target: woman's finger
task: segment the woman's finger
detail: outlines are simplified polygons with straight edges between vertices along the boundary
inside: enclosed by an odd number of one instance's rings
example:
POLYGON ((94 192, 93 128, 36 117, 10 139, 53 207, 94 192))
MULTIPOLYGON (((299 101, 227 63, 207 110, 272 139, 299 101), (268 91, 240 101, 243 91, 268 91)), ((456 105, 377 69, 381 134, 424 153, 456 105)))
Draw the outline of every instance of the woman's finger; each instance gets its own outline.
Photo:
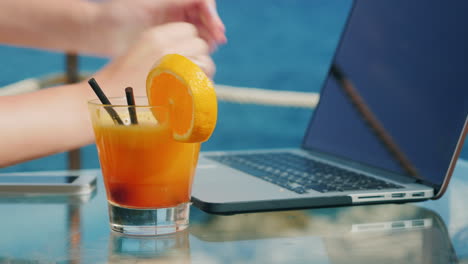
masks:
POLYGON ((198 34, 199 36, 207 42, 210 47, 210 52, 214 52, 217 49, 218 43, 211 31, 203 24, 201 20, 199 15, 194 12, 190 12, 187 15, 188 22, 192 24, 197 28, 198 34))
POLYGON ((199 16, 201 23, 209 30, 213 37, 219 44, 223 44, 227 42, 227 39, 225 35, 225 27, 218 14, 216 8, 213 4, 209 4, 206 0, 200 3, 196 11, 199 16))

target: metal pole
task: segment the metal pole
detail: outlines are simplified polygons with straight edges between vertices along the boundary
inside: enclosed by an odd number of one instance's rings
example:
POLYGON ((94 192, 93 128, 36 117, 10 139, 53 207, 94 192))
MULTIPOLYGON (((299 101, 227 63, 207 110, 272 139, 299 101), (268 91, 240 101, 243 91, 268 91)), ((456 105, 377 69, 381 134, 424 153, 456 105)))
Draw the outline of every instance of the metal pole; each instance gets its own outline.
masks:
MULTIPOLYGON (((79 263, 81 238, 80 224, 81 220, 81 214, 79 205, 70 204, 68 207, 68 217, 69 245, 70 260, 69 263, 72 264, 79 263)), ((66 68, 66 83, 69 84, 75 83, 79 81, 78 58, 77 54, 67 53, 65 58, 66 68)), ((81 168, 80 148, 68 151, 68 170, 77 170, 81 168)))
POLYGON ((69 204, 67 207, 67 219, 68 241, 68 251, 69 259, 68 264, 79 264, 81 255, 81 213, 79 204, 69 204))
MULTIPOLYGON (((69 84, 75 83, 79 81, 78 61, 78 57, 77 54, 70 53, 66 53, 66 83, 69 84)), ((81 168, 81 166, 80 149, 76 149, 68 152, 68 169, 72 170, 76 170, 81 168)))

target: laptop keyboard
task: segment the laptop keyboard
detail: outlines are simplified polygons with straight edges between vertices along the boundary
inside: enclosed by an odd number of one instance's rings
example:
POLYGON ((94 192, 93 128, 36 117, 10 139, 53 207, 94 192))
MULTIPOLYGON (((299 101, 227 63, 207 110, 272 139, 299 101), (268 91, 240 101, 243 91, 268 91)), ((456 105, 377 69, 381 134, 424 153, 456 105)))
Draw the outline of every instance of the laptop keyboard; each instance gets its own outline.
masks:
POLYGON ((300 194, 306 193, 310 190, 314 190, 322 193, 364 190, 399 188, 404 187, 395 184, 367 176, 363 174, 347 170, 295 154, 284 152, 278 153, 235 154, 218 156, 206 156, 211 159, 264 180, 300 194))

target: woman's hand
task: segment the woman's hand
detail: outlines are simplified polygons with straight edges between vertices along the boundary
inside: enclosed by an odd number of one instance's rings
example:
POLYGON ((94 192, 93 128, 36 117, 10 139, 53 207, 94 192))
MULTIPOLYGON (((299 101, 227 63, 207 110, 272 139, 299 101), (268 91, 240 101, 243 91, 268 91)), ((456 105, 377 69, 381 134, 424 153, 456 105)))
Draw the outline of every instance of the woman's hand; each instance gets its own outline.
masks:
POLYGON ((208 43, 200 37, 196 27, 192 23, 178 22, 158 26, 143 32, 131 48, 122 55, 114 60, 95 75, 96 80, 100 83, 105 92, 109 96, 122 96, 124 87, 131 86, 135 89, 135 95, 146 95, 145 84, 146 76, 150 69, 157 60, 163 56, 170 53, 177 53, 187 57, 199 65, 210 78, 215 74, 215 66, 210 56, 210 49, 208 43))
POLYGON ((111 56, 118 55, 129 48, 142 32, 152 27, 172 22, 187 22, 193 24, 196 28, 200 37, 208 43, 211 51, 215 49, 217 45, 226 43, 225 29, 223 24, 217 13, 214 0, 112 0, 97 4, 89 20, 87 34, 90 34, 81 38, 85 41, 81 50, 87 53, 105 56, 111 56))

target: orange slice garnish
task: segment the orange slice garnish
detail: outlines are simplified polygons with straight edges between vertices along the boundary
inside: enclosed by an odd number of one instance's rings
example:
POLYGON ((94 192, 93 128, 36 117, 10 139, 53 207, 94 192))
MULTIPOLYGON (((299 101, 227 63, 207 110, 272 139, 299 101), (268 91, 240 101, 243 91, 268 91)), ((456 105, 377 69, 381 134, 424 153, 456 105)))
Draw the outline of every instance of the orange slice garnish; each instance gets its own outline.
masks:
POLYGON ((175 54, 168 54, 161 58, 147 75, 146 86, 147 95, 150 105, 170 105, 170 122, 174 140, 182 142, 203 142, 209 139, 215 128, 217 117, 217 102, 215 90, 211 81, 197 65, 187 58, 181 55, 175 54))

